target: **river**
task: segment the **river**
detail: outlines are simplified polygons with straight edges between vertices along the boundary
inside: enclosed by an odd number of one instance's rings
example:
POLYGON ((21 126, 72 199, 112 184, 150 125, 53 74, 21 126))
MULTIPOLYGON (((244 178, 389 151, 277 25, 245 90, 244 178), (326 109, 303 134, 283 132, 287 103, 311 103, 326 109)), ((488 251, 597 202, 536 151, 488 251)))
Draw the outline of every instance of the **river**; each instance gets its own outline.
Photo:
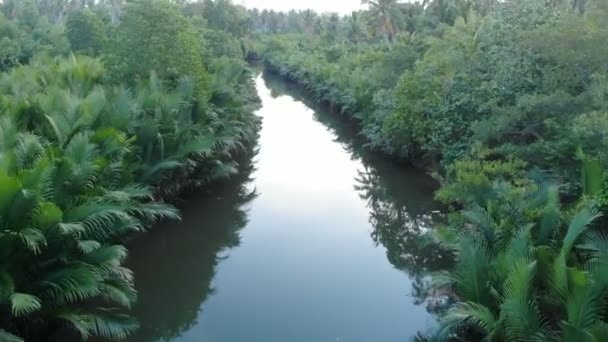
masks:
POLYGON ((436 184, 421 171, 401 166, 365 151, 351 124, 306 101, 297 89, 271 75, 258 75, 255 82, 263 105, 258 114, 263 121, 257 154, 236 179, 213 187, 183 202, 183 221, 161 224, 133 243, 128 264, 134 270, 139 299, 133 313, 142 325, 140 332, 128 341, 146 342, 161 341, 184 342, 322 342, 326 341, 381 342, 405 341, 433 327, 435 320, 415 292, 428 271, 440 269, 445 261, 435 250, 426 233, 433 228, 433 218, 440 208, 432 199, 436 184))

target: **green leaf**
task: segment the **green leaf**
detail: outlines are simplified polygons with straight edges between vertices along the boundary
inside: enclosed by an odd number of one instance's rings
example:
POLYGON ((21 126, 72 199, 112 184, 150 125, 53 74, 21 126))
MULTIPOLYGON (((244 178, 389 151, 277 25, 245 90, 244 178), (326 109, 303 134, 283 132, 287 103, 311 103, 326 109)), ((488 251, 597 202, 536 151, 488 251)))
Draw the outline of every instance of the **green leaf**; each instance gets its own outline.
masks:
POLYGON ((104 281, 101 287, 102 296, 107 300, 122 306, 126 308, 131 308, 132 304, 136 302, 137 296, 137 292, 133 286, 132 282, 127 279, 115 278, 104 281))
POLYGON ((80 334, 83 339, 87 340, 90 336, 95 335, 101 336, 113 340, 123 340, 139 329, 139 325, 135 319, 123 314, 118 314, 108 310, 99 310, 95 312, 72 311, 60 313, 57 318, 65 321, 71 324, 80 334))
POLYGON ((18 317, 22 317, 32 313, 41 309, 41 303, 40 299, 35 296, 27 294, 21 293, 15 293, 11 296, 12 314, 18 317))
POLYGON ((601 164, 599 160, 586 158, 583 160, 582 173, 582 178, 581 182, 583 189, 584 194, 591 196, 598 194, 602 190, 603 186, 603 169, 601 164))
POLYGON ((86 254, 90 253, 95 250, 101 247, 101 244, 97 241, 91 240, 87 240, 85 241, 80 241, 78 242, 78 246, 81 251, 82 252, 86 254))
POLYGON ((66 266, 53 272, 46 273, 40 284, 45 288, 46 295, 55 297, 56 301, 60 302, 75 303, 92 298, 99 295, 99 276, 89 265, 76 265, 66 266))
POLYGON ((15 197, 21 188, 21 185, 17 178, 8 176, 6 173, 0 171, 0 217, 6 217, 8 211, 11 207, 15 198, 15 197))
POLYGON ((39 205, 38 211, 37 222, 39 226, 43 229, 50 227, 56 224, 60 223, 63 217, 63 213, 61 209, 56 205, 50 202, 46 202, 39 205))
POLYGON ((590 224, 600 216, 597 212, 590 209, 586 208, 575 214, 571 221, 566 235, 563 242, 562 251, 564 256, 568 256, 571 252, 572 248, 580 236, 589 228, 590 224))
POLYGON ((163 172, 175 169, 181 167, 183 164, 180 162, 172 160, 165 160, 150 166, 146 166, 145 171, 142 176, 141 180, 145 183, 151 182, 157 179, 163 172))
POLYGON ((472 325, 484 332, 484 334, 491 335, 497 327, 498 319, 489 308, 474 302, 465 302, 463 303, 459 303, 455 305, 449 310, 444 320, 449 321, 461 321, 464 323, 472 325))
POLYGON ((2 303, 9 300, 10 298, 13 294, 15 290, 15 287, 13 279, 10 274, 6 271, 2 270, 4 271, 0 271, 0 303, 2 303))
POLYGON ((40 230, 30 228, 26 228, 19 232, 19 236, 24 244, 28 247, 29 250, 36 254, 40 253, 42 247, 46 246, 47 242, 45 237, 40 230))
POLYGON ((0 341, 5 342, 24 342, 24 339, 8 332, 2 329, 0 329, 0 341))
POLYGON ((111 246, 105 246, 98 248, 83 256, 83 261, 90 264, 94 265, 103 266, 120 266, 121 262, 126 258, 128 253, 126 248, 121 245, 115 245, 111 246))
POLYGON ((18 191, 14 198, 8 214, 7 213, 6 220, 7 224, 15 226, 19 225, 23 222, 27 222, 33 211, 37 205, 37 201, 36 196, 34 192, 27 190, 23 189, 18 191))

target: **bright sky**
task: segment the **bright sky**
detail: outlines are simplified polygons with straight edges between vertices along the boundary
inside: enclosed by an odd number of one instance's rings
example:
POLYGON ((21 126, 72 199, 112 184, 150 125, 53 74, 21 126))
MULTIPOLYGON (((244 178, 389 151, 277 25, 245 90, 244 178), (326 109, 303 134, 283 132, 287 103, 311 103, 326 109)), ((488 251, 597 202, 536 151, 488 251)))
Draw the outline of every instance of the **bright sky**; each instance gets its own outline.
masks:
POLYGON ((292 9, 301 10, 312 9, 318 12, 337 12, 343 14, 347 14, 357 9, 362 8, 366 6, 361 5, 361 0, 235 0, 234 2, 250 8, 269 9, 273 9, 277 11, 288 11, 292 9))

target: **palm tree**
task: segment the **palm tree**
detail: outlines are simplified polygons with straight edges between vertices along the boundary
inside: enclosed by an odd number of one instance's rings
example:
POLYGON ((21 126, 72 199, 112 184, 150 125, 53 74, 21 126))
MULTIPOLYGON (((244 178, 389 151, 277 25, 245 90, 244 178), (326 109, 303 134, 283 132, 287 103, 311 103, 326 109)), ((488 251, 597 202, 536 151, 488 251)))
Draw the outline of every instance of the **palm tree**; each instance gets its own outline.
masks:
POLYGON ((395 21, 396 16, 399 12, 397 5, 399 4, 399 0, 362 0, 362 4, 366 4, 370 6, 370 11, 379 18, 380 25, 385 35, 386 40, 389 44, 392 43, 397 32, 395 24, 396 20, 395 21))
POLYGON ((314 34, 315 30, 315 20, 317 16, 315 12, 311 10, 305 10, 303 14, 304 18, 303 19, 305 32, 311 35, 314 34))
POLYGON ((121 106, 109 106, 110 101, 99 84, 101 69, 100 63, 87 58, 73 59, 56 62, 44 60, 30 66, 15 68, 0 81, 6 111, 0 124, 0 286, 0 316, 9 318, 0 335, 24 335, 44 323, 57 323, 70 326, 85 339, 93 334, 113 339, 123 339, 137 328, 136 322, 115 308, 129 308, 136 298, 131 272, 122 266, 127 250, 114 242, 128 233, 142 230, 145 223, 161 218, 178 218, 177 211, 172 207, 152 201, 152 188, 127 182, 125 176, 131 172, 132 154, 135 150, 118 125, 107 127, 99 114, 121 106))
POLYGON ((361 20, 361 16, 359 12, 353 12, 349 18, 348 16, 347 36, 350 41, 356 44, 358 44, 362 37, 364 36, 365 30, 363 21, 361 20))
POLYGON ((514 196, 511 185, 496 183, 493 192, 494 201, 485 208, 475 205, 461 214, 466 224, 445 239, 457 256, 456 266, 450 271, 434 276, 434 289, 451 292, 457 303, 451 307, 443 318, 438 337, 443 341, 454 335, 490 341, 540 341, 557 340, 570 341, 578 339, 589 340, 603 340, 608 332, 603 304, 608 297, 607 257, 608 237, 591 229, 591 225, 598 216, 594 210, 583 208, 571 215, 569 220, 563 220, 567 215, 560 211, 558 187, 550 184, 531 185, 537 190, 514 196))
POLYGON ((22 335, 37 327, 37 322, 56 323, 73 327, 85 339, 93 334, 115 339, 124 338, 137 328, 138 323, 115 308, 128 308, 136 298, 131 272, 122 266, 126 253, 125 247, 114 243, 127 234, 142 230, 145 225, 161 218, 178 219, 177 211, 170 206, 154 201, 152 188, 132 182, 138 180, 157 187, 154 198, 172 196, 185 187, 193 188, 233 174, 236 168, 231 154, 243 148, 242 143, 255 134, 255 122, 246 115, 253 111, 235 97, 235 90, 249 75, 243 72, 244 66, 236 62, 215 63, 210 67, 218 76, 211 85, 213 97, 204 107, 196 104, 192 79, 180 79, 174 90, 169 89, 153 73, 150 79, 139 83, 132 91, 122 87, 104 87, 102 82, 103 68, 100 61, 85 57, 54 60, 43 59, 27 66, 14 68, 0 79, 3 113, 0 129, 0 314, 3 319, 1 336, 22 335), (10 323, 4 327, 5 316, 10 323))
POLYGON ((111 20, 112 24, 117 25, 123 12, 125 1, 123 0, 100 0, 100 4, 106 7, 110 15, 111 20))

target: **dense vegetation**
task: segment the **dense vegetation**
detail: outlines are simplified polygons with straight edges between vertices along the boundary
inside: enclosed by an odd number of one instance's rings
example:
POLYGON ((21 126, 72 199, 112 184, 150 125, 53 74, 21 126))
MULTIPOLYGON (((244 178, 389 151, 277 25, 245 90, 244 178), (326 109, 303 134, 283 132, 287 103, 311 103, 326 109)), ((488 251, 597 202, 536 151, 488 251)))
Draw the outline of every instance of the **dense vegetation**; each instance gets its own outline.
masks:
POLYGON ((308 11, 283 13, 251 11, 252 22, 260 37, 251 57, 262 58, 268 69, 295 82, 307 89, 312 97, 357 120, 370 148, 428 167, 443 183, 436 197, 452 208, 445 227, 437 231, 437 238, 455 257, 454 266, 432 278, 427 285, 428 296, 447 298, 439 331, 423 339, 506 341, 606 341, 608 334, 607 290, 608 238, 602 228, 608 187, 602 171, 607 167, 608 69, 607 51, 608 31, 606 1, 554 0, 432 0, 416 3, 382 0, 367 2, 370 9, 343 16, 308 11))
MULTIPOLYGON (((0 5, 0 69, 4 72, 0 76, 0 341, 38 341, 58 330, 72 330, 85 339, 94 335, 117 340, 125 338, 137 329, 138 323, 126 313, 136 300, 132 272, 122 264, 128 254, 123 242, 128 235, 143 230, 156 220, 179 218, 178 210, 164 203, 184 192, 233 175, 237 170, 236 159, 257 136, 258 121, 253 114, 258 102, 246 62, 243 36, 212 24, 217 3, 210 1, 181 5, 165 0, 106 1, 86 1, 5 0, 0 5)), ((244 9, 224 4, 216 10, 244 14, 244 9)))
POLYGON ((301 85, 315 100, 357 120, 367 148, 428 167, 443 184, 436 197, 452 209, 443 228, 436 231, 441 250, 429 241, 417 255, 408 242, 427 239, 420 228, 401 237, 404 225, 426 225, 407 217, 405 200, 375 178, 381 169, 360 174, 358 189, 373 209, 374 240, 389 247, 391 262, 402 269, 430 271, 427 261, 452 253, 455 263, 429 279, 419 276, 421 291, 446 303, 437 332, 420 339, 507 341, 602 341, 608 339, 608 238, 602 228, 608 203, 608 182, 603 171, 608 163, 608 46, 607 1, 600 0, 430 0, 412 3, 395 0, 363 0, 370 8, 347 15, 247 10, 226 0, 181 1, 161 0, 104 1, 36 0, 3 0, 0 7, 0 341, 37 341, 62 328, 78 333, 84 339, 94 336, 123 340, 139 326, 127 313, 137 299, 132 272, 125 266, 124 238, 160 219, 180 217, 176 209, 165 203, 184 192, 236 174, 238 158, 256 137, 259 122, 252 113, 258 103, 245 59, 262 59, 268 69, 301 85))

